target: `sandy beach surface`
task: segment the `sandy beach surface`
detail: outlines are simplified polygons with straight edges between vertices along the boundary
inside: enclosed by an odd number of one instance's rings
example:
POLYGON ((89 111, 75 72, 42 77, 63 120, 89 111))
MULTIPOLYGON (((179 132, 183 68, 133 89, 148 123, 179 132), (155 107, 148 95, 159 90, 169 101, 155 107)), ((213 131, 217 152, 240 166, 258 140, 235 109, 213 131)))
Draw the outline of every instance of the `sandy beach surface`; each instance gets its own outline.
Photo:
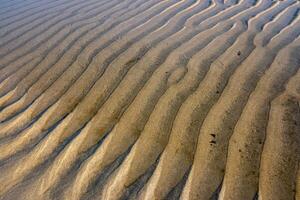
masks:
POLYGON ((300 200, 300 1, 294 0, 0 0, 0 200, 79 200, 84 199, 119 200, 178 200, 300 200))

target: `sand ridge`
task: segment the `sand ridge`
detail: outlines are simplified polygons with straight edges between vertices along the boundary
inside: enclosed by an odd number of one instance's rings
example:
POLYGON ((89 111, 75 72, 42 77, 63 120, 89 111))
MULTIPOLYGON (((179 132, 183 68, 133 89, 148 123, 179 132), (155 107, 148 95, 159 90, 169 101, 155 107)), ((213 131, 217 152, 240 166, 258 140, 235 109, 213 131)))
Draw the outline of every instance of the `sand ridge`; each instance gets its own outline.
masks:
POLYGON ((274 1, 270 0, 85 0, 25 0, 0 1, 0 184, 0 199, 103 199, 107 200, 128 199, 203 199, 238 200, 243 199, 300 200, 300 106, 300 2, 295 0, 274 1))

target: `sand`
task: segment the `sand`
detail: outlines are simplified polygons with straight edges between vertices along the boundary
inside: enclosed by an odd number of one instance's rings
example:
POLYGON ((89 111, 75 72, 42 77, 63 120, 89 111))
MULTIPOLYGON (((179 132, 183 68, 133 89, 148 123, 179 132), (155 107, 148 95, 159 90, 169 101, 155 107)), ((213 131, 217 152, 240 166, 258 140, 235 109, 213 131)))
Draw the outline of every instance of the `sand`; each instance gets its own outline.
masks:
POLYGON ((199 200, 217 199, 222 200, 300 200, 300 2, 294 0, 91 0, 0 0, 0 200, 41 200, 62 199, 66 200, 97 199, 109 200, 128 199, 160 200, 164 199, 199 200))

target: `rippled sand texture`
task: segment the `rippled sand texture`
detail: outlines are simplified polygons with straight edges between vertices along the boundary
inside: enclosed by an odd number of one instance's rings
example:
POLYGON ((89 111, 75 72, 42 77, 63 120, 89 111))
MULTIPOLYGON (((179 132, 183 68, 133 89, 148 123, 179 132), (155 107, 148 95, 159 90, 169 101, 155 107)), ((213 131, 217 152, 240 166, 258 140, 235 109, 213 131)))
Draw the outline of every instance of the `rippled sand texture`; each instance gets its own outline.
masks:
POLYGON ((157 200, 162 199, 200 200, 218 199, 223 200, 300 200, 300 1, 288 0, 97 0, 0 0, 0 200, 100 199, 104 200, 133 199, 157 200))

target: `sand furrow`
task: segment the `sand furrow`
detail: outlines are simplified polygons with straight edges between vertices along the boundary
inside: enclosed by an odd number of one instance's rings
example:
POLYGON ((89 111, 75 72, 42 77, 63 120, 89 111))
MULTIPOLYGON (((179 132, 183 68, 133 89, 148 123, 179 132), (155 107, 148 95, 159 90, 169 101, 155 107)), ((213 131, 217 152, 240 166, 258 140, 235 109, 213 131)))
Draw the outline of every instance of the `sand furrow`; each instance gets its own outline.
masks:
MULTIPOLYGON (((171 71, 166 67, 173 66, 177 66, 179 64, 165 64, 164 67, 161 67, 160 70, 156 71, 143 90, 139 94, 136 99, 132 104, 132 108, 136 114, 139 113, 143 113, 145 120, 153 108, 154 104, 166 89, 165 87, 169 87, 172 82, 176 83, 182 76, 186 73, 184 68, 179 69, 175 70, 176 68, 171 71), (148 84, 151 85, 155 82, 156 88, 150 88, 150 86, 147 87, 148 84), (144 101, 146 96, 153 98, 148 101, 144 101)), ((108 141, 105 140, 103 145, 99 150, 99 154, 96 158, 97 160, 101 159, 96 170, 86 169, 88 170, 83 169, 83 174, 79 181, 86 180, 84 179, 90 176, 85 174, 95 173, 95 170, 99 171, 100 170, 111 162, 113 158, 113 160, 122 152, 124 152, 133 141, 137 133, 133 133, 128 132, 129 135, 125 135, 119 138, 112 137, 113 140, 107 139, 108 141), (111 141, 115 142, 114 143, 114 148, 116 148, 114 152, 110 152, 107 148, 107 144, 111 149, 111 141), (104 154, 102 157, 102 149, 104 154), (99 166, 100 162, 102 166, 99 166), (101 160, 105 158, 105 160, 101 160)), ((105 133, 105 130, 109 130, 113 125, 113 119, 104 119, 107 118, 104 114, 102 120, 96 119, 101 122, 100 127, 101 125, 100 131, 105 133)), ((137 128, 144 126, 144 124, 140 122, 137 128)), ((91 127, 95 129, 93 131, 99 130, 99 124, 98 127, 91 127)), ((86 187, 86 183, 84 181, 81 187, 86 187)), ((73 191, 77 193, 78 189, 74 187, 73 191)), ((120 134, 122 130, 118 128, 118 134, 120 134)), ((78 198, 76 193, 74 198, 78 198)), ((116 116, 117 113, 111 113, 116 116)), ((83 193, 86 188, 83 188, 83 193)), ((96 161, 92 161, 93 164, 96 161)), ((90 182, 94 180, 88 180, 90 182)), ((136 126, 135 123, 132 125, 136 126)), ((142 118, 140 115, 138 117, 142 118)), ((121 111, 115 110, 119 112, 121 111)), ((110 134, 108 137, 110 138, 110 134)), ((89 165, 92 163, 88 163, 89 165)))
MULTIPOLYGON (((85 120, 84 119, 84 117, 88 117, 85 115, 89 115, 93 114, 92 110, 96 108, 95 106, 101 102, 99 98, 98 96, 97 98, 97 94, 98 93, 99 96, 99 89, 95 88, 90 93, 86 99, 80 104, 79 108, 75 111, 78 123, 77 127, 83 125, 84 121, 83 123, 78 120, 85 120), (91 103, 92 106, 87 107, 85 106, 85 102, 90 102, 91 100, 95 102, 96 103, 91 103), (81 119, 79 118, 77 118, 80 117, 81 115, 81 119), (95 95, 95 92, 97 92, 97 93, 95 95)), ((55 123, 55 118, 53 118, 53 116, 49 118, 49 115, 44 115, 43 119, 47 119, 47 123, 45 123, 45 120, 40 120, 40 121, 42 124, 38 126, 40 130, 46 129, 54 123, 55 123)), ((30 137, 35 137, 31 134, 33 133, 29 134, 27 133, 25 138, 28 138, 29 135, 31 135, 30 137)), ((119 60, 124 63, 124 64, 129 61, 123 59, 119 60)), ((35 135, 38 134, 35 129, 34 133, 35 135)), ((124 57, 124 58, 128 59, 125 54, 124 57)), ((103 85, 101 83, 101 81, 99 85, 103 85)), ((55 117, 59 117, 59 115, 55 117)), ((130 51, 129 54, 127 55, 130 55, 130 51)), ((73 120, 75 120, 74 117, 73 120)))
MULTIPOLYGON (((1 9, 0 13, 1 15, 3 14, 7 14, 7 12, 12 12, 10 11, 16 10, 20 8, 23 8, 27 6, 30 8, 31 7, 33 7, 34 3, 39 2, 37 1, 26 1, 26 2, 19 0, 14 0, 16 1, 10 0, 12 1, 1 1, 1 9), (18 5, 20 6, 17 6, 18 5)), ((7 15, 3 15, 5 16, 1 16, 1 18, 2 18, 7 15)))
MULTIPOLYGON (((56 44, 52 39, 56 37, 62 37, 58 35, 66 34, 63 36, 65 37, 75 31, 78 26, 82 26, 85 22, 86 24, 91 23, 87 19, 99 14, 96 4, 96 8, 90 12, 85 13, 84 15, 77 12, 64 12, 64 14, 56 16, 50 20, 47 20, 47 23, 42 23, 41 27, 37 27, 37 29, 41 29, 42 33, 46 31, 47 34, 39 34, 34 37, 29 32, 24 35, 32 36, 26 40, 26 37, 18 41, 23 42, 17 46, 13 49, 8 50, 11 52, 14 52, 16 56, 13 56, 11 53, 4 57, 3 61, 8 61, 2 64, 2 66, 6 66, 2 71, 6 73, 2 73, 1 80, 9 73, 16 70, 13 66, 9 67, 14 61, 22 58, 40 56, 46 53, 56 44), (50 27, 48 31, 47 29, 52 24, 46 24, 54 21, 55 25, 50 27), (41 45, 44 41, 48 45, 41 45), (83 20, 87 20, 86 21, 82 23, 83 20)), ((18 42, 13 42, 12 45, 17 45, 18 42)))
MULTIPOLYGON (((31 59, 35 57, 43 56, 43 55, 51 50, 59 40, 63 40, 69 34, 70 34, 76 30, 76 24, 75 22, 75 27, 72 27, 72 24, 70 24, 63 29, 61 30, 57 30, 55 35, 53 35, 47 38, 49 43, 49 45, 47 45, 41 46, 34 51, 30 51, 31 45, 30 43, 36 44, 39 40, 38 39, 40 38, 35 38, 30 42, 29 43, 27 47, 20 50, 21 55, 12 59, 15 59, 5 64, 6 66, 5 68, 0 71, 2 71, 1 76, 1 80, 5 79, 8 76, 20 68, 23 59, 31 59), (24 53, 26 54, 22 54, 22 52, 24 53)), ((78 23, 77 27, 83 26, 85 24, 83 24, 78 23)), ((16 51, 16 56, 18 53, 20 51, 16 51)))
POLYGON ((5 28, 2 33, 1 37, 3 37, 3 39, 1 42, 1 46, 3 46, 13 40, 13 38, 17 38, 21 36, 25 33, 29 31, 31 29, 37 27, 37 25, 41 22, 45 22, 44 18, 51 16, 51 14, 57 14, 61 12, 67 8, 69 6, 62 3, 51 7, 49 8, 51 9, 45 9, 38 13, 27 16, 22 17, 9 24, 6 25, 5 28))
POLYGON ((299 85, 300 3, 296 0, 110 0, 75 1, 65 0, 0 0, 0 183, 0 200, 25 199, 74 199, 231 199, 299 199, 299 156, 300 90, 299 85))
MULTIPOLYGON (((264 134, 267 116, 268 114, 268 104, 281 89, 282 86, 290 76, 294 73, 298 66, 296 62, 290 62, 287 66, 292 68, 285 71, 279 70, 282 66, 278 63, 287 55, 284 49, 278 55, 271 66, 267 71, 258 84, 257 84, 256 89, 251 95, 234 130, 232 137, 231 137, 228 149, 228 156, 225 176, 221 192, 221 198, 225 199, 229 198, 234 199, 238 199, 242 198, 249 199, 253 198, 257 191, 258 179, 258 170, 262 144, 264 140, 264 134), (283 78, 282 82, 278 81, 279 77, 283 78), (233 160, 238 160, 235 164, 233 160), (265 81, 267 83, 261 83, 265 81), (261 95, 263 93, 266 95, 261 95), (237 187, 237 182, 239 183, 237 187)), ((271 42, 268 46, 273 50, 280 48, 290 42, 294 39, 293 34, 298 35, 299 33, 290 32, 286 28, 287 34, 282 33, 278 36, 276 41, 271 42)))
MULTIPOLYGON (((74 39, 66 48, 62 43, 50 52, 51 53, 57 52, 57 49, 62 50, 62 55, 59 56, 59 61, 55 62, 53 67, 47 63, 52 59, 45 57, 44 60, 39 63, 39 67, 35 67, 35 70, 26 77, 18 84, 14 90, 10 92, 0 100, 2 105, 6 105, 11 103, 15 101, 22 96, 31 85, 34 84, 27 94, 32 100, 31 101, 41 94, 44 90, 48 88, 58 77, 60 75, 60 71, 62 72, 69 67, 75 61, 85 48, 88 48, 91 43, 97 38, 101 38, 102 35, 112 28, 112 21, 106 21, 101 26, 97 26, 93 29, 88 32, 89 34, 82 33, 83 35, 82 37, 74 39), (40 81, 36 82, 38 78, 40 81), (39 89, 34 89, 34 87, 39 89), (49 72, 46 71, 49 69, 49 72)), ((126 20, 130 16, 134 15, 137 12, 127 12, 125 11, 126 15, 119 11, 120 17, 121 19, 126 20)), ((148 5, 143 7, 143 9, 147 8, 148 5)), ((81 61, 83 58, 88 59, 82 56, 81 61)), ((81 31, 80 29, 75 31, 81 31)), ((57 54, 51 54, 54 56, 57 54)), ((68 42, 67 40, 63 42, 68 42)))
POLYGON ((300 100, 284 93, 278 97, 272 102, 268 125, 266 131, 266 137, 261 158, 259 182, 259 199, 293 199, 295 198, 297 170, 298 170, 299 154, 299 132, 300 134, 299 125, 300 114, 299 105, 296 103, 300 100))
MULTIPOLYGON (((233 80, 246 81, 246 87, 239 83, 231 91, 230 86, 227 86, 216 104, 214 105, 205 119, 200 130, 195 158, 185 190, 183 194, 185 198, 197 199, 198 198, 208 198, 216 191, 222 180, 225 166, 226 152, 227 145, 234 126, 234 121, 238 119, 239 115, 234 113, 240 111, 243 107, 243 101, 245 104, 246 99, 242 101, 242 93, 248 93, 249 95, 251 82, 253 88, 255 85, 255 79, 253 75, 254 74, 258 75, 262 73, 263 67, 267 67, 272 61, 271 55, 267 57, 271 60, 264 59, 262 49, 256 48, 242 64, 237 69, 237 70, 231 78, 228 84, 230 85, 233 80), (233 92, 234 91, 239 94, 237 97, 234 97, 233 92), (241 73, 246 76, 242 78, 241 73), (265 63, 259 63, 263 60, 265 63), (258 56, 262 56, 259 60, 258 56), (246 72, 249 72, 248 76, 246 72)), ((270 55, 270 50, 264 53, 270 55)))
MULTIPOLYGON (((243 46, 250 48, 250 45, 245 45, 240 41, 249 42, 250 38, 246 39, 246 35, 247 33, 249 38, 249 33, 247 32, 240 38, 244 38, 237 43, 220 58, 214 62, 207 76, 198 88, 196 93, 192 95, 182 107, 178 115, 173 127, 170 140, 170 144, 168 144, 166 152, 164 153, 158 166, 157 172, 155 172, 156 188, 158 191, 165 190, 164 192, 168 192, 172 187, 172 186, 163 188, 158 186, 163 183, 161 181, 171 181, 167 179, 173 180, 172 175, 179 181, 189 167, 191 161, 186 160, 186 165, 180 163, 181 167, 179 169, 177 162, 181 162, 184 157, 192 157, 193 153, 193 147, 195 144, 195 133, 198 126, 205 116, 205 112, 213 102, 213 96, 215 99, 222 90, 222 83, 213 83, 214 80, 222 81, 221 77, 216 79, 215 77, 220 75, 216 75, 222 72, 217 70, 225 69, 229 71, 230 67, 236 66, 241 57, 246 57, 250 49, 240 49, 243 46), (167 171, 165 171, 164 176, 161 175, 161 170, 165 170, 169 170, 170 175, 166 176, 167 171), (244 53, 241 55, 236 55, 240 51, 244 53), (179 158, 177 159, 173 159, 175 155, 179 158), (210 100, 208 93, 212 96, 210 100), (177 170, 171 170, 173 168, 178 168, 177 170), (228 61, 233 63, 228 64, 228 61), (205 96, 201 94, 206 94, 205 96), (159 182, 158 179, 161 179, 159 182), (207 91, 211 90, 211 92, 207 91)), ((155 191, 150 190, 150 193, 146 196, 154 195, 155 191)), ((154 184, 151 177, 149 185, 154 184)), ((176 181, 173 185, 176 185, 176 181)), ((155 190, 151 186, 148 186, 155 190)))
MULTIPOLYGON (((14 185, 16 180, 25 174, 30 172, 30 168, 31 169, 37 165, 31 161, 33 157, 31 159, 31 156, 28 156, 24 162, 30 162, 31 164, 32 165, 27 167, 29 168, 24 169, 26 168, 20 169, 22 168, 18 168, 14 171, 20 171, 22 172, 17 172, 12 180, 10 180, 11 184, 7 184, 8 188, 14 185), (19 175, 16 175, 17 174, 19 175)), ((39 153, 41 156, 48 152, 50 153, 52 148, 56 147, 54 140, 61 143, 66 136, 63 135, 59 137, 55 137, 55 135, 51 135, 51 136, 49 139, 45 140, 45 143, 49 143, 50 142, 53 144, 51 148, 49 148, 45 149, 45 153, 43 150, 39 150, 39 153), (54 142, 51 142, 52 141, 54 142)), ((74 95, 78 94, 78 88, 82 87, 86 87, 84 85, 80 86, 80 85, 76 87, 76 91, 72 92, 74 93, 68 94, 71 96, 66 96, 64 97, 68 98, 72 97, 72 99, 67 99, 69 100, 65 102, 71 103, 69 102, 77 99, 73 97, 75 96, 74 95)), ((34 158, 34 160, 39 161, 36 163, 40 163, 43 159, 38 159, 34 158)), ((36 157, 36 155, 35 151, 33 151, 32 156, 36 157)), ((64 106, 64 109, 68 109, 68 107, 64 106)), ((176 11, 176 7, 172 7, 175 9, 173 12, 176 11)), ((83 80, 81 76, 79 80, 83 80)), ((91 71, 91 72, 95 74, 95 72, 91 71)), ((80 95, 82 96, 83 94, 81 93, 80 95)), ((168 14, 166 13, 161 13, 164 14, 168 14)), ((83 83, 86 84, 86 81, 83 83)), ((15 170, 11 170, 9 171, 13 171, 15 170)), ((74 86, 73 84, 72 88, 74 86)), ((55 84, 57 83, 56 81, 55 84)), ((2 189, 5 190, 7 189, 2 189)), ((180 5, 179 3, 178 5, 180 5)), ((75 101, 74 103, 76 103, 75 101)), ((184 3, 183 4, 184 6, 184 3)), ((96 74, 97 76, 97 73, 96 74)), ((80 96, 79 97, 80 99, 80 96)))
MULTIPOLYGON (((100 80, 101 81, 97 82, 91 91, 88 95, 79 106, 72 114, 72 121, 77 120, 78 124, 74 126, 75 125, 70 124, 69 128, 64 131, 70 131, 75 128, 76 129, 78 129, 78 125, 82 124, 83 126, 84 121, 81 120, 88 120, 91 116, 94 113, 90 112, 96 107, 98 101, 98 105, 101 96, 102 100, 100 102, 104 100, 102 95, 100 96, 99 96, 101 91, 102 81, 100 80), (86 102, 96 102, 92 104, 93 106, 86 107, 86 102)), ((84 131, 83 130, 84 134, 80 134, 79 138, 76 139, 80 142, 82 140, 80 138, 85 137, 88 133, 89 138, 86 139, 90 140, 88 142, 85 138, 84 140, 85 142, 83 148, 78 148, 82 146, 77 144, 77 142, 72 143, 72 144, 64 154, 59 158, 58 162, 62 162, 64 158, 68 158, 69 160, 63 162, 75 162, 71 160, 76 158, 77 156, 75 152, 80 151, 85 151, 86 147, 87 148, 96 143, 94 142, 91 136, 95 134, 95 128, 91 128, 93 129, 86 129, 89 130, 93 130, 93 134, 91 131, 84 131), (72 159, 65 155, 68 155, 70 151, 69 149, 72 149, 72 154, 76 156, 76 157, 72 157, 72 159)), ((66 168, 54 168, 56 172, 56 174, 60 174, 64 172, 62 170, 66 171, 68 169, 66 168)), ((124 59, 119 59, 120 62, 114 63, 112 64, 117 65, 118 63, 122 66, 124 64, 120 63, 125 61, 124 60, 127 56, 128 55, 123 55, 124 59)), ((175 25, 176 25, 176 21, 172 21, 175 23, 171 23, 175 25)), ((171 29, 167 29, 167 31, 173 30, 171 29)), ((133 53, 129 51, 128 54, 129 54, 133 53)), ((130 65, 134 64, 134 62, 131 64, 130 65)), ((205 6, 205 4, 201 5, 205 6)), ((171 34, 169 33, 167 32, 167 34, 171 34)), ((53 175, 52 178, 54 178, 53 175)), ((201 6, 199 7, 202 8, 201 6)))
POLYGON ((50 4, 45 1, 37 1, 39 2, 34 2, 30 4, 29 3, 28 9, 25 4, 19 3, 16 5, 13 5, 10 11, 8 11, 10 15, 4 12, 3 15, 4 15, 1 19, 0 24, 1 22, 1 27, 4 27, 15 21, 18 21, 14 18, 20 19, 24 18, 33 14, 37 13, 41 11, 40 9, 42 8, 46 9, 48 5, 51 9, 51 2, 50 4), (23 9, 19 9, 17 5, 21 5, 21 6, 19 7, 23 9), (7 25, 6 23, 5 25, 5 21, 8 21, 7 25), (7 20, 8 18, 9 20, 7 20), (12 18, 13 20, 11 20, 12 18), (10 19, 11 21, 9 21, 10 19), (46 7, 43 7, 44 6, 46 7))
MULTIPOLYGON (((18 27, 13 27, 12 26, 12 30, 8 30, 7 32, 14 31, 14 28, 17 30, 19 25, 21 30, 19 35, 15 35, 14 32, 12 34, 8 34, 4 37, 3 42, 1 45, 1 55, 6 57, 10 55, 12 51, 24 46, 30 39, 35 38, 32 36, 46 37, 48 34, 38 34, 41 33, 48 33, 47 29, 54 29, 53 25, 55 25, 60 22, 66 21, 69 17, 74 18, 74 16, 79 15, 78 11, 86 6, 90 6, 94 3, 96 5, 100 3, 96 1, 88 3, 80 1, 76 1, 71 4, 64 6, 58 6, 57 10, 53 10, 52 14, 57 14, 52 17, 51 13, 41 13, 42 15, 39 17, 43 20, 35 20, 37 21, 36 25, 34 20, 32 26, 29 30, 26 26, 22 27, 24 25, 26 25, 26 21, 22 24, 22 20, 18 20, 16 24, 12 24, 18 27), (62 10, 60 10, 60 7, 65 8, 62 10), (22 31, 22 28, 26 30, 22 31), (35 33, 36 34, 32 34, 32 32, 35 33)), ((30 18, 30 17, 26 20, 33 20, 36 18, 30 18)), ((17 33, 19 31, 15 31, 17 33)))
MULTIPOLYGON (((87 90, 97 77, 102 73, 105 68, 109 63, 111 58, 116 56, 117 53, 112 53, 111 49, 115 49, 119 48, 120 53, 127 48, 131 43, 126 40, 115 41, 114 43, 110 44, 112 40, 110 40, 105 44, 104 49, 97 56, 102 60, 93 59, 93 52, 82 52, 75 62, 63 74, 47 91, 40 96, 38 101, 35 101, 34 105, 31 105, 29 112, 33 112, 31 119, 24 120, 24 117, 27 118, 26 113, 20 116, 15 119, 20 121, 23 116, 23 124, 30 122, 33 117, 48 105, 54 103, 57 98, 61 96, 83 71, 89 66, 90 66, 87 71, 83 73, 79 80, 77 80, 75 86, 73 84, 71 91, 68 93, 76 93, 81 97, 85 93, 78 93, 78 85, 82 85, 82 90, 87 90), (93 62, 91 64, 85 63, 81 63, 85 61, 80 58, 84 56, 88 63, 92 58, 93 62), (52 98, 48 99, 49 94, 52 98), (89 57, 86 56, 87 53, 89 53, 89 57), (101 65, 101 68, 97 67, 101 65), (66 87, 62 87, 63 84, 66 87), (107 44, 109 47, 106 48, 107 44)), ((32 96, 29 100, 25 98, 22 99, 26 101, 23 104, 22 100, 5 109, 2 113, 4 118, 11 116, 15 112, 21 109, 26 106, 33 101, 32 96)), ((72 100, 76 101, 75 96, 72 96, 72 100)), ((150 17, 153 17, 154 13, 150 13, 150 17)), ((138 20, 144 20, 146 19, 140 18, 138 20)), ((8 126, 13 123, 8 122, 8 126)), ((126 29, 128 27, 122 26, 126 29)), ((104 42, 104 38, 102 38, 103 43, 104 42)), ((148 17, 144 14, 145 18, 148 17)), ((40 91, 37 86, 38 92, 40 91)))
MULTIPOLYGON (((97 31, 99 28, 99 23, 104 21, 109 16, 113 14, 109 14, 99 19, 97 23, 92 20, 100 17, 100 15, 94 17, 90 19, 91 23, 89 23, 81 29, 76 29, 76 31, 69 35, 68 34, 68 38, 64 39, 63 42, 60 42, 59 45, 49 51, 48 55, 43 57, 44 60, 39 62, 38 66, 30 66, 33 67, 46 66, 51 64, 51 71, 55 71, 56 77, 53 77, 53 73, 49 72, 43 76, 48 76, 48 81, 42 81, 43 85, 48 84, 49 86, 49 81, 53 82, 60 73, 66 69, 63 67, 68 67, 70 64, 67 63, 68 57, 63 53, 72 53, 74 50, 74 46, 82 36, 84 36, 89 32, 93 31, 93 34, 99 33, 97 31), (70 37, 75 34, 81 34, 75 38, 70 37), (58 64, 58 60, 63 61, 58 64), (61 68, 56 66, 61 65, 61 68), (53 63, 49 63, 50 60, 53 63), (55 65, 56 67, 52 66, 55 65)), ((3 90, 1 91, 5 92, 13 87, 17 84, 17 79, 15 82, 11 77, 7 77, 1 84, 3 90)), ((22 91, 26 90, 25 87, 28 89, 29 85, 24 83, 19 83, 20 87, 18 89, 18 96, 22 95, 22 91), (20 89, 21 86, 24 89, 20 89)), ((19 74, 21 70, 18 70, 17 72, 11 75, 14 78, 19 75, 20 78, 25 76, 23 74, 19 74)), ((77 44, 76 48, 77 52, 84 48, 84 44, 77 44)), ((111 9, 108 11, 113 11, 118 13, 118 15, 122 15, 125 11, 121 12, 118 10, 111 9)), ((34 82, 34 77, 30 77, 31 82, 34 82)), ((41 83, 34 83, 39 84, 39 88, 44 88, 46 87, 41 87, 41 83)), ((3 105, 9 103, 7 99, 3 105)), ((25 69, 21 71, 29 72, 25 69)), ((135 4, 131 4, 131 6, 136 6, 135 4)), ((123 20, 125 16, 123 14, 122 18, 123 20)), ((102 28, 104 25, 103 23, 100 27, 102 28)), ((101 15, 105 15, 102 12, 101 15)), ((129 9, 127 12, 131 11, 129 9)), ((41 76, 40 80, 43 78, 41 76)), ((76 55, 72 55, 73 57, 76 55)))
MULTIPOLYGON (((103 121, 103 120, 102 119, 102 121, 103 121)), ((91 164, 91 166, 92 166, 92 165, 91 164)))
MULTIPOLYGON (((31 17, 24 23, 19 25, 17 24, 13 24, 16 26, 7 32, 12 32, 12 34, 7 35, 6 40, 3 37, 3 41, 7 41, 1 45, 3 46, 11 42, 11 41, 23 39, 21 38, 27 35, 25 34, 31 31, 32 31, 33 28, 38 29, 42 24, 46 22, 49 17, 53 14, 58 14, 62 12, 67 12, 68 10, 67 11, 68 6, 66 7, 62 6, 58 6, 57 10, 53 10, 52 12, 48 13, 41 13, 41 16, 33 17, 35 18, 31 17)), ((109 6, 114 6, 114 1, 110 1, 101 3, 97 2, 96 1, 94 5, 90 5, 78 10, 71 11, 71 13, 76 14, 78 14, 87 13, 96 8, 98 8, 95 6, 100 6, 100 8, 102 8, 106 6, 111 7, 109 6)))
MULTIPOLYGON (((203 78, 207 71, 209 66, 208 64, 203 64, 209 61, 214 59, 218 55, 205 54, 211 47, 216 47, 216 51, 213 53, 217 54, 226 48, 232 43, 233 39, 241 30, 241 26, 236 26, 226 33, 224 33, 213 41, 206 47, 191 58, 186 68, 187 70, 186 75, 177 83, 175 82, 174 86, 170 86, 170 87, 166 92, 160 99, 157 104, 147 123, 139 140, 147 135, 152 138, 145 139, 150 145, 152 141, 159 144, 159 148, 155 148, 157 152, 156 154, 158 155, 165 145, 168 140, 168 136, 174 119, 171 118, 175 117, 178 110, 183 101, 195 90, 201 79, 199 78, 203 78), (196 64, 196 61, 204 65, 196 64), (155 134, 163 134, 160 136, 155 134), (197 81, 192 81, 194 79, 197 81)), ((116 178, 112 181, 114 186, 107 185, 107 197, 104 196, 103 198, 116 198, 117 194, 115 192, 124 190, 124 187, 118 190, 116 189, 122 181, 129 182, 125 184, 130 186, 131 182, 127 179, 121 180, 116 174, 116 178), (115 191, 112 194, 111 191, 115 191)), ((145 147, 143 151, 138 150, 146 156, 149 152, 145 147)), ((131 175, 133 176, 127 177, 133 181, 138 177, 135 175, 131 175)), ((143 162, 148 166, 152 163, 148 158, 147 162, 143 162)), ((151 192, 150 198, 154 198, 156 195, 151 192)), ((138 172, 136 171, 135 173, 140 174, 144 171, 138 172)), ((171 76, 168 81, 173 79, 171 76)), ((163 198, 163 194, 162 196, 156 198, 163 198)), ((138 155, 137 156, 137 160, 139 160, 138 155)), ((121 170, 119 173, 122 174, 121 170)), ((145 157, 149 158, 148 156, 145 157)))
MULTIPOLYGON (((90 115, 93 113, 91 112, 94 108, 95 110, 95 107, 86 107, 84 101, 79 108, 77 110, 75 115, 77 118, 77 119, 79 127, 84 124, 78 120, 80 120, 80 118, 78 118, 81 114, 81 117, 85 117, 86 115, 90 115)), ((61 112, 61 109, 57 109, 56 107, 56 111, 51 113, 56 113, 56 116, 51 116, 45 125, 45 121, 41 123, 44 123, 44 125, 40 128, 43 129, 47 129, 51 124, 55 123, 55 118, 59 117, 58 113, 56 112, 61 112)), ((96 103, 90 104, 94 106, 94 104, 97 105, 97 103, 99 104, 100 99, 95 96, 97 93, 95 95, 95 92, 100 92, 95 88, 89 95, 85 101, 86 102, 94 101, 96 103)), ((74 118, 72 118, 72 121, 76 119, 74 118)), ((27 139, 28 137, 28 133, 26 137, 27 139)), ((120 60, 123 62, 124 62, 124 60, 120 60)), ((7 149, 7 150, 9 149, 5 148, 3 149, 7 149)), ((126 56, 123 57, 126 58, 126 56)), ((72 128, 73 130, 75 129, 73 128, 72 128)), ((65 101, 68 102, 70 101, 65 101)), ((129 56, 128 54, 127 56, 129 56)), ((101 83, 100 85, 102 85, 101 83)), ((62 105, 64 105, 63 103, 62 105)))
MULTIPOLYGON (((44 78, 39 76, 48 69, 46 67, 50 68, 51 70, 56 72, 56 77, 51 76, 48 71, 47 76, 49 80, 45 82, 44 80, 42 85, 49 85, 49 82, 56 80, 58 75, 66 69, 64 68, 70 65, 67 61, 73 61, 73 59, 68 58, 63 54, 68 53, 72 55, 68 56, 77 56, 72 54, 76 50, 78 56, 78 52, 86 46, 81 42, 87 42, 87 37, 81 38, 82 36, 86 36, 88 32, 95 31, 95 35, 97 29, 102 22, 105 22, 105 18, 116 13, 115 9, 111 8, 113 9, 107 10, 110 12, 103 12, 87 20, 75 29, 75 31, 65 37, 61 38, 54 37, 50 40, 55 41, 55 45, 46 52, 44 56, 39 56, 40 60, 39 64, 33 67, 38 68, 31 73, 36 74, 30 77, 30 83, 20 82, 17 93, 20 97, 30 85, 29 84, 36 81, 37 78, 42 79, 44 78), (98 19, 98 22, 94 22, 94 19, 98 19), (57 65, 62 65, 61 67, 57 67, 57 65)), ((14 63, 19 70, 10 76, 13 76, 20 71, 19 69, 22 64, 22 59, 20 61, 14 63)), ((41 83, 38 84, 41 90, 45 89, 45 86, 41 86, 41 83)), ((12 101, 5 100, 2 105, 7 104, 12 101)), ((120 6, 122 10, 122 4, 116 4, 120 6)), ((37 95, 31 94, 34 98, 37 95)), ((105 6, 103 10, 107 9, 105 6)), ((118 15, 114 16, 117 17, 118 15)), ((126 7, 126 1, 125 4, 126 7)))

